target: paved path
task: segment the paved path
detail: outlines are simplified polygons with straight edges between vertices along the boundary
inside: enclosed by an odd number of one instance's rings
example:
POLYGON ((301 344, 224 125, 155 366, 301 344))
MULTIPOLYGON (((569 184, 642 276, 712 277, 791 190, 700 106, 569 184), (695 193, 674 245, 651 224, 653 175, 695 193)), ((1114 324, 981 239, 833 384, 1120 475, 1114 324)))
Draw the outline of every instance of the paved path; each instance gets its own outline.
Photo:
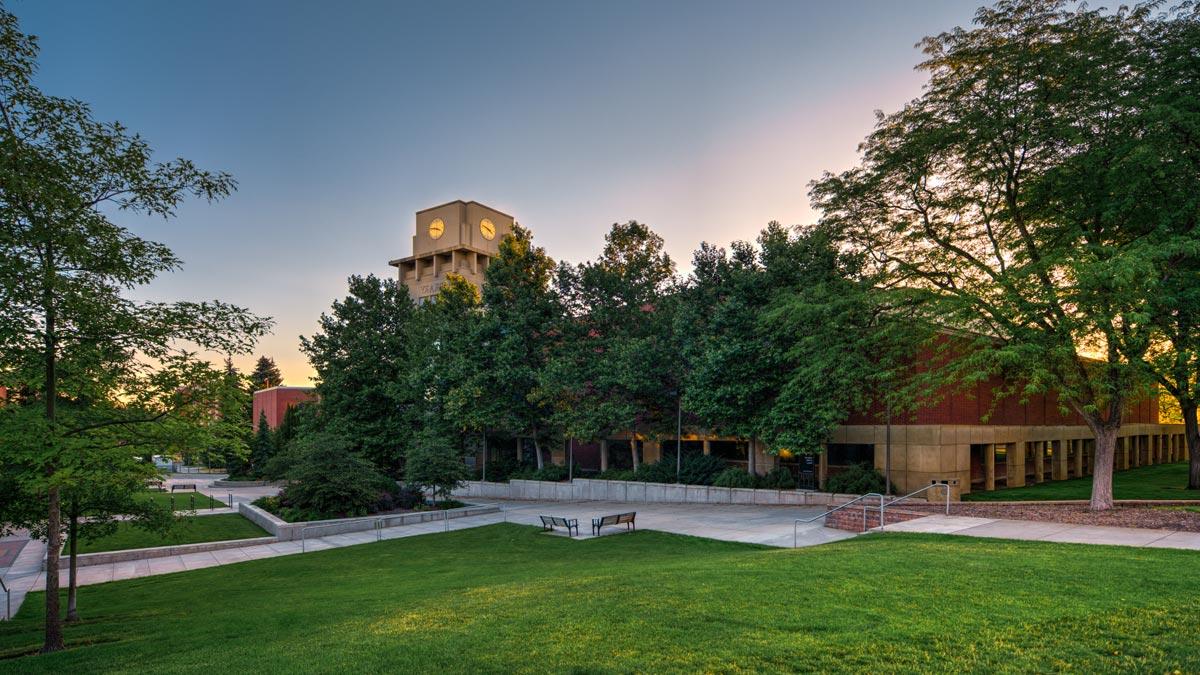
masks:
POLYGON ((1067 543, 1099 544, 1200 550, 1200 533, 1169 530, 1081 525, 1049 522, 1008 520, 960 516, 933 515, 906 522, 887 525, 886 532, 917 532, 950 534, 967 536, 1067 543))

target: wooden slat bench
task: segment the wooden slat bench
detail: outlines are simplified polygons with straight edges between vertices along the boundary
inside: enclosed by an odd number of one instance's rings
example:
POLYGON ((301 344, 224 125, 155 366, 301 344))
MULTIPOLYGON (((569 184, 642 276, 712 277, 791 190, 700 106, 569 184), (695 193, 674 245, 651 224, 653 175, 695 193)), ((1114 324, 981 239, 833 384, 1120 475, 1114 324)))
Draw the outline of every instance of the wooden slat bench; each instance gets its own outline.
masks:
POLYGON ((635 524, 636 512, 629 512, 625 513, 609 515, 592 519, 592 534, 598 536, 602 527, 612 525, 627 524, 627 530, 636 529, 635 524))
POLYGON ((555 526, 563 527, 567 529, 569 536, 574 536, 578 534, 578 519, 569 519, 557 516, 539 515, 543 526, 543 531, 553 531, 555 526))
POLYGON ((177 490, 186 490, 197 491, 197 487, 195 483, 190 483, 186 484, 177 484, 171 485, 171 492, 175 492, 177 490))

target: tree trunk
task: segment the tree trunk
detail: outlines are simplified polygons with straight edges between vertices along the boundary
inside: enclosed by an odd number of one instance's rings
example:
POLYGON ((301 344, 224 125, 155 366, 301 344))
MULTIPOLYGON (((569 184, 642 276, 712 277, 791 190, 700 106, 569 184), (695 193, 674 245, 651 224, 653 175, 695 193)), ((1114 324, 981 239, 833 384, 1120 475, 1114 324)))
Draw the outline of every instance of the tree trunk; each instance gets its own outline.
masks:
POLYGON ((1200 490, 1200 422, 1197 417, 1197 402, 1193 400, 1185 401, 1181 400, 1180 405, 1185 427, 1185 437, 1189 460, 1189 472, 1188 489, 1195 490, 1200 490))
POLYGON ((756 475, 756 460, 755 458, 757 443, 756 439, 751 439, 748 445, 748 473, 752 475, 756 475))
POLYGON ((61 619, 59 589, 60 558, 59 553, 62 543, 60 501, 60 495, 58 486, 51 486, 48 491, 46 583, 45 588, 46 594, 45 601, 46 611, 43 653, 55 652, 64 649, 63 628, 61 619))
POLYGON ((78 529, 78 513, 72 512, 69 517, 68 529, 69 535, 69 569, 68 604, 66 618, 66 622, 76 622, 80 619, 77 610, 77 551, 78 529))
POLYGON ((1095 438, 1094 467, 1092 493, 1090 503, 1090 508, 1095 511, 1110 510, 1113 506, 1113 497, 1112 482, 1117 434, 1117 429, 1107 427, 1103 425, 1088 425, 1093 427, 1095 438))
POLYGON ((544 463, 540 446, 540 442, 536 433, 533 437, 536 459, 536 466, 539 471, 544 468, 544 463))

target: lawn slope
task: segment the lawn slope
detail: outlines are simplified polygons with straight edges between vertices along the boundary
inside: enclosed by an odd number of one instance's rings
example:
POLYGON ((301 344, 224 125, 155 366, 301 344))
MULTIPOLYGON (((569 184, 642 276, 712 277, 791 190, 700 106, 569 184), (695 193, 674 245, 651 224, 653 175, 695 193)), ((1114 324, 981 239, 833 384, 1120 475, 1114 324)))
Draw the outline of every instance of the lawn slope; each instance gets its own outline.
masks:
POLYGON ((771 671, 978 671, 1115 670, 1200 671, 1200 648, 1193 632, 1200 619, 1200 566, 1195 552, 1071 545, 901 534, 874 535, 803 550, 773 549, 644 531, 585 541, 543 536, 534 528, 505 524, 81 588, 79 600, 85 623, 67 628, 70 651, 50 656, 12 656, 38 648, 42 596, 32 595, 14 622, 0 627, 0 672, 310 672, 771 671))

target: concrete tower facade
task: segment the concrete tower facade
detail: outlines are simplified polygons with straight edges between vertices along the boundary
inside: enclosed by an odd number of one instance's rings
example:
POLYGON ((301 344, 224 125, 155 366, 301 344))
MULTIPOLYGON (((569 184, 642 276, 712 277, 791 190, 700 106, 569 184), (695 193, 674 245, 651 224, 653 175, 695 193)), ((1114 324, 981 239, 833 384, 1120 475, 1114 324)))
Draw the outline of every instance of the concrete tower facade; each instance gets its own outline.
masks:
POLYGON ((499 242, 512 231, 514 220, 512 216, 477 202, 457 200, 416 212, 415 229, 411 256, 390 261, 389 265, 398 268, 398 280, 407 286, 411 297, 418 301, 424 301, 436 295, 447 274, 457 274, 465 278, 478 288, 482 287, 485 271, 491 258, 497 254, 499 242))

